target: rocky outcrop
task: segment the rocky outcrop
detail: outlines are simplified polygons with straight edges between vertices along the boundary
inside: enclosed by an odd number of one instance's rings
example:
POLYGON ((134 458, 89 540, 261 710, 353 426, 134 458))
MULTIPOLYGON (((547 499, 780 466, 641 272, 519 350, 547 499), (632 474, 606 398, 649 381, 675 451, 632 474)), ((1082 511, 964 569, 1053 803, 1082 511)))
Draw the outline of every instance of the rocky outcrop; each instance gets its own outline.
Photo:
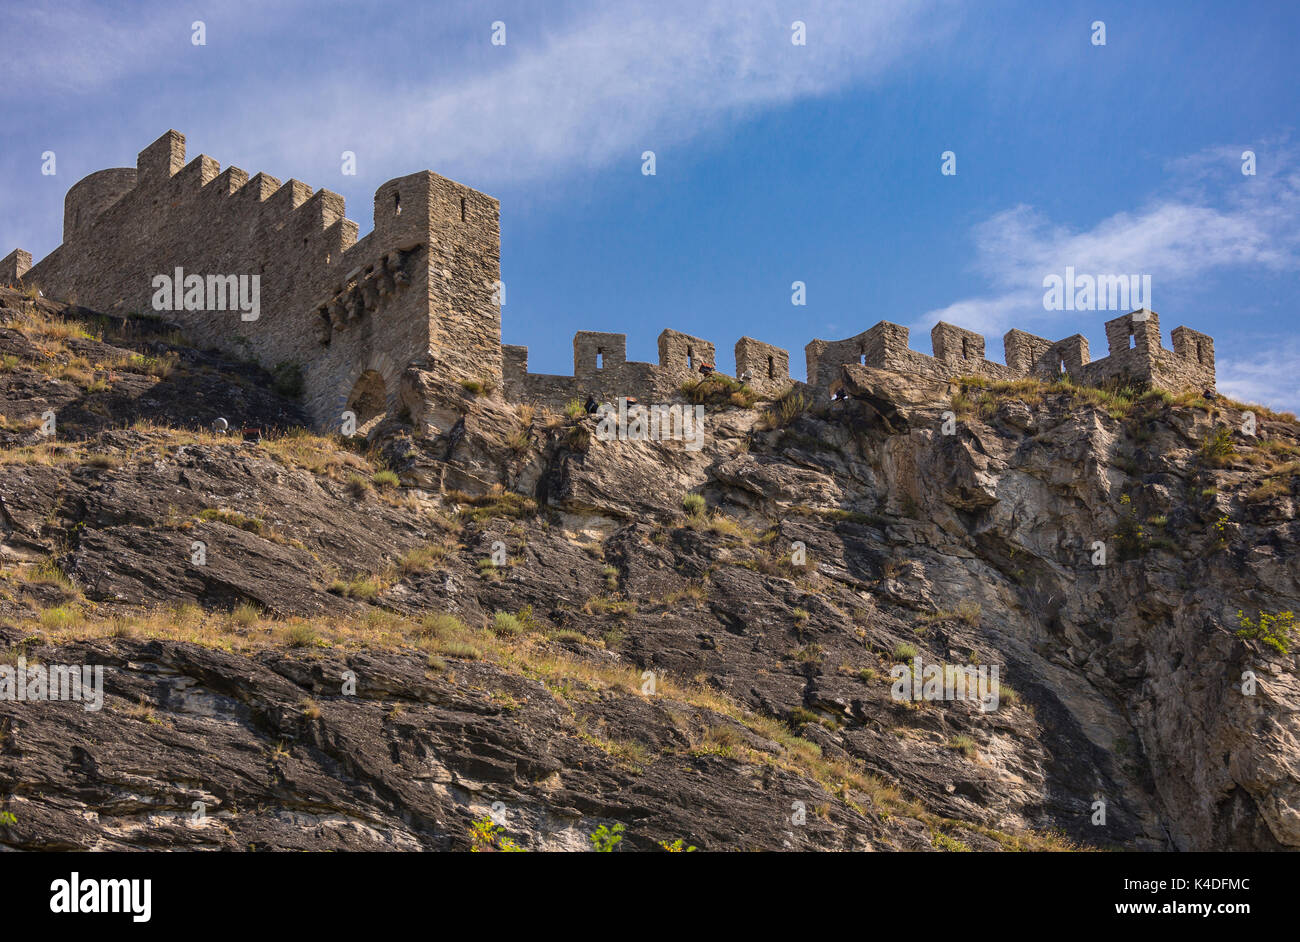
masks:
MULTIPOLYGON (((709 408, 704 444, 600 441, 592 419, 534 412, 412 370, 404 384, 421 413, 383 422, 367 449, 330 439, 282 437, 251 445, 185 430, 167 379, 140 373, 100 391, 40 368, 22 341, 41 345, 16 312, 7 323, 12 362, 0 376, 6 438, 0 475, 0 627, 8 657, 104 665, 107 698, 100 713, 66 703, 0 703, 0 808, 14 815, 0 842, 16 848, 192 847, 450 849, 471 847, 472 822, 491 818, 527 849, 581 849, 596 826, 625 824, 625 848, 650 850, 679 839, 704 849, 922 849, 1069 845, 1134 849, 1280 849, 1300 846, 1296 655, 1241 632, 1243 619, 1295 610, 1300 597, 1295 510, 1300 433, 1294 421, 1257 411, 1254 436, 1240 407, 1221 399, 1106 396, 1055 383, 964 385, 846 366, 835 388, 843 397, 815 409, 709 408), (899 701, 889 672, 916 655, 924 664, 999 667, 1002 696, 989 712, 969 700, 899 701), (91 416, 104 394, 165 419, 125 430, 86 423, 53 444, 40 438, 32 416, 79 402, 91 416), (434 615, 455 615, 465 632, 444 637, 434 615), (195 539, 207 546, 207 566, 190 562, 195 539)), ((293 411, 261 383, 269 415, 293 411)))

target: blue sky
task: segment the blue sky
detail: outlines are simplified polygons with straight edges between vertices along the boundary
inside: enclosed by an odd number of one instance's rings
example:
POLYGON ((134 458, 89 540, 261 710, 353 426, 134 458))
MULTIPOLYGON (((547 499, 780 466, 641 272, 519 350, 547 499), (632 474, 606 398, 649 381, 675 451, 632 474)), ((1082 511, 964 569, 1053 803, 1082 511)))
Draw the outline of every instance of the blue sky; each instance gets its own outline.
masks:
POLYGON ((666 326, 707 337, 719 346, 719 368, 730 371, 733 342, 744 334, 788 348, 801 378, 807 341, 850 336, 885 318, 912 327, 912 347, 929 353, 929 326, 941 318, 986 334, 991 359, 1002 360, 1001 333, 1014 326, 1054 339, 1083 332, 1095 358, 1105 355, 1104 312, 1044 311, 1042 277, 1072 265, 1080 272, 1150 274, 1164 335, 1180 323, 1215 336, 1221 391, 1276 407, 1300 411, 1300 161, 1298 134, 1300 4, 1289 2, 903 2, 899 0, 606 3, 447 2, 391 7, 321 2, 62 3, 46 11, 5 1, 6 55, 0 59, 0 95, 7 121, 0 161, 0 255, 21 246, 40 258, 59 243, 64 192, 87 172, 134 163, 135 153, 170 127, 186 133, 190 158, 205 152, 222 163, 342 192, 363 232, 370 230, 373 191, 385 180, 426 167, 491 194, 502 201, 503 340, 529 345, 532 371, 570 373, 575 330, 625 331, 630 359, 654 360, 656 335, 666 326), (793 281, 807 283, 807 306, 790 304, 793 281), (357 153, 357 175, 342 175, 342 151, 357 153), (56 152, 57 175, 40 174, 43 152, 56 152), (941 153, 956 153, 956 176, 941 175, 941 153), (642 175, 642 151, 656 152, 656 176, 642 175), (790 43, 793 21, 806 23, 807 45, 790 43), (506 23, 506 45, 491 45, 493 21, 506 23), (1256 175, 1242 175, 1242 151, 1256 153, 1256 175), (205 23, 207 45, 191 44, 193 21, 205 23), (1106 45, 1092 45, 1095 20, 1105 22, 1106 45))

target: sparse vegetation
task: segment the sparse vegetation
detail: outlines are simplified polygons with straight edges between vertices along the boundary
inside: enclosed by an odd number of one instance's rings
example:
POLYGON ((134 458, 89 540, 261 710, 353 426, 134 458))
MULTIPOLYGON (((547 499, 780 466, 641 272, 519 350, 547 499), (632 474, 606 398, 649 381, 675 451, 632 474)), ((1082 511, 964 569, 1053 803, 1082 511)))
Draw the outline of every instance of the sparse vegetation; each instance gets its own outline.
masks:
POLYGON ((612 852, 622 840, 622 834, 624 830, 624 824, 617 823, 611 828, 605 825, 600 825, 590 837, 594 852, 612 852))
POLYGON ((902 662, 910 662, 917 656, 918 650, 915 646, 907 643, 899 643, 894 646, 892 653, 894 660, 902 662))
POLYGON ((219 522, 257 535, 263 534, 266 528, 264 522, 259 519, 247 516, 236 511, 219 508, 208 508, 201 511, 198 515, 199 519, 207 521, 219 522))
POLYGON ((749 408, 759 399, 758 394, 747 385, 716 372, 708 376, 693 377, 685 381, 680 388, 682 395, 692 404, 728 405, 740 408, 749 408))
POLYGON ((1207 434, 1201 443, 1199 451, 1202 461, 1209 466, 1215 468, 1220 468, 1226 465, 1237 453, 1236 448, 1232 440, 1232 433, 1230 429, 1220 424, 1207 434))
POLYGON ((974 739, 967 735, 957 735, 949 739, 947 746, 949 749, 960 752, 970 759, 974 759, 978 756, 978 751, 976 743, 974 739))
POLYGON ((1258 620, 1252 619, 1241 611, 1237 612, 1239 628, 1235 633, 1236 637, 1245 640, 1258 640, 1282 654, 1289 654, 1290 637, 1295 628, 1295 617, 1292 611, 1273 613, 1258 610, 1258 620))
POLYGON ((793 424, 796 419, 810 409, 810 402, 804 394, 792 388, 773 402, 772 406, 761 414, 759 424, 764 428, 770 430, 784 429, 793 424))
POLYGON ((488 494, 477 496, 472 496, 460 491, 450 490, 445 495, 446 501, 462 505, 460 515, 465 518, 481 523, 496 517, 520 519, 532 516, 537 512, 537 505, 535 500, 516 493, 497 488, 488 494))

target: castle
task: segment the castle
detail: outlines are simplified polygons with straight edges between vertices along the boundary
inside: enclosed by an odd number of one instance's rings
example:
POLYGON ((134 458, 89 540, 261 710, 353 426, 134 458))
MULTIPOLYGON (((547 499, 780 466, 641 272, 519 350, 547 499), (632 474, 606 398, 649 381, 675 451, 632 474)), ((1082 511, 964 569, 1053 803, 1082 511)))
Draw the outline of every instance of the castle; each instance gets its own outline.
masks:
MULTIPOLYGON (((499 202, 429 171, 393 179, 375 191, 373 231, 358 241, 358 225, 345 217, 344 198, 333 192, 220 165, 203 154, 187 163, 184 136, 172 130, 139 153, 135 168, 107 169, 82 178, 66 194, 62 244, 36 265, 21 248, 0 261, 0 283, 19 283, 96 310, 120 313, 152 311, 156 277, 188 271, 201 287, 225 289, 228 280, 256 276, 260 289, 260 314, 245 320, 237 311, 192 305, 166 313, 197 342, 248 357, 268 367, 291 363, 302 371, 305 408, 321 429, 337 429, 347 409, 363 424, 398 409, 402 376, 410 365, 481 388, 501 389, 509 400, 562 408, 570 399, 634 397, 646 403, 679 400, 683 381, 714 369, 715 345, 703 339, 668 329, 659 334, 657 364, 626 360, 626 335, 584 331, 575 335, 573 376, 529 373, 526 347, 501 344, 499 202)), ((1141 310, 1106 322, 1109 356, 1092 362, 1082 335, 1054 342, 1015 329, 1004 335, 1005 365, 986 360, 983 336, 942 322, 932 330, 933 357, 909 349, 907 328, 884 321, 857 335, 840 341, 814 340, 806 346, 807 384, 790 380, 788 351, 744 336, 735 346, 735 372, 763 397, 776 396, 795 384, 817 399, 830 398, 847 363, 942 377, 979 373, 1000 379, 1067 374, 1084 383, 1098 383, 1122 377, 1171 391, 1215 386, 1212 338, 1182 326, 1172 331, 1173 351, 1162 347, 1157 313, 1141 310)))

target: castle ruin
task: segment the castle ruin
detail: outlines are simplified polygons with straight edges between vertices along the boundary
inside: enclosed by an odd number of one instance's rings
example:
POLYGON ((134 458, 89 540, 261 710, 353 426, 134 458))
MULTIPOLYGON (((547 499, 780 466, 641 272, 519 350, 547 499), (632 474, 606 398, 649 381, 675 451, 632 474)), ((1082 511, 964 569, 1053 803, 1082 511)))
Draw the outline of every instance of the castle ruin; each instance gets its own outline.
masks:
MULTIPOLYGON (((627 361, 625 334, 582 331, 575 335, 573 376, 529 373, 527 347, 501 344, 499 204, 493 198, 428 171, 389 180, 374 193, 374 230, 361 239, 338 194, 259 173, 254 176, 201 155, 186 163, 184 135, 170 130, 138 155, 136 167, 97 171, 75 184, 66 194, 62 244, 37 264, 20 248, 0 262, 0 283, 20 283, 90 308, 121 314, 152 311, 157 276, 186 273, 202 287, 233 291, 233 278, 258 276, 261 313, 249 321, 236 310, 196 304, 165 313, 196 341, 252 359, 269 368, 290 363, 302 371, 306 410, 320 429, 338 429, 345 411, 353 411, 359 426, 398 409, 402 375, 412 366, 483 388, 501 389, 508 400, 561 408, 571 399, 633 397, 645 403, 680 401, 683 382, 715 370, 715 345, 696 336, 665 329, 658 338, 658 363, 627 361)), ((997 379, 1068 376, 1089 385, 1123 378, 1170 391, 1214 388, 1214 344, 1209 336, 1181 326, 1172 331, 1173 351, 1162 347, 1157 313, 1139 310, 1106 322, 1109 356, 1092 362, 1081 334, 1054 342, 1014 329, 1004 336, 1005 365, 986 360, 983 336, 942 322, 931 331, 933 357, 909 349, 908 328, 884 321, 847 340, 810 342, 806 347, 807 383, 790 380, 788 351, 744 336, 734 345, 735 374, 766 399, 795 386, 821 401, 835 394, 843 365, 854 364, 945 378, 977 373, 997 379)))

